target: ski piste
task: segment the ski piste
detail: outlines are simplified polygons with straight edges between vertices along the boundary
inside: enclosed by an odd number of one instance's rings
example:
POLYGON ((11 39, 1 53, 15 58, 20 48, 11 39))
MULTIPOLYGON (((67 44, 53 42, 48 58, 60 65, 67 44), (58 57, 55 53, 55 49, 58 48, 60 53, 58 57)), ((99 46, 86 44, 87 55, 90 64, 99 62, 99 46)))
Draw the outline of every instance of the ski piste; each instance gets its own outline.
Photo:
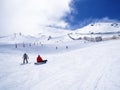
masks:
MULTIPOLYGON (((46 37, 38 38, 39 42, 32 37, 31 38, 24 35, 25 36, 16 35, 16 37, 13 36, 9 37, 0 38, 0 61, 1 59, 0 66, 0 90, 54 90, 106 90, 120 90, 120 80, 119 76, 120 70, 120 39, 115 39, 115 34, 105 34, 101 33, 101 37, 107 41, 96 42, 92 42, 83 40, 74 40, 70 39, 66 34, 66 36, 54 37, 53 34, 49 34, 53 37, 53 39, 47 40, 46 35, 46 37), (40 65, 34 65, 35 61, 37 63, 36 58, 39 53, 41 55, 43 59, 48 59, 48 63, 40 65), (23 62, 22 56, 25 52, 27 53, 30 58, 29 58, 28 62, 32 62, 30 63, 32 64, 18 65, 23 62), (17 46, 16 48, 14 43, 16 41, 17 46), (35 40, 35 46, 34 44, 33 40, 34 42, 35 40), (22 46, 24 45, 25 43, 25 47, 22 46), (28 44, 31 43, 31 45, 28 44), (68 48, 65 47, 68 46, 68 48), (56 48, 57 45, 57 50, 56 48)), ((90 30, 95 30, 99 31, 98 29, 105 31, 103 32, 109 31, 113 32, 117 29, 119 29, 120 31, 120 28, 116 27, 115 28, 109 24, 108 23, 108 28, 104 23, 104 26, 106 26, 101 28, 102 24, 91 26, 90 26, 86 29, 84 31, 90 30)), ((69 35, 73 38, 77 39, 82 35, 78 33, 74 33, 69 35)), ((90 37, 94 37, 94 34, 90 35, 89 33, 88 35, 84 35, 82 36, 90 37)), ((41 37, 41 33, 40 36, 41 37)))

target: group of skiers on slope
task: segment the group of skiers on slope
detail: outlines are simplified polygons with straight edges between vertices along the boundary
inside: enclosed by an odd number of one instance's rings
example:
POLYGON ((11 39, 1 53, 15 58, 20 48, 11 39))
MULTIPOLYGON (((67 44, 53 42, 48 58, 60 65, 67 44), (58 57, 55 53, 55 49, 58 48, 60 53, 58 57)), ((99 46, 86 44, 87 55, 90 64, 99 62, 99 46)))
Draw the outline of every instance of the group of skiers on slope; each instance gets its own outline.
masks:
MULTIPOLYGON (((25 64, 25 62, 28 63, 28 59, 29 59, 28 55, 25 53, 24 52, 23 59, 23 64, 25 64)), ((42 62, 44 61, 39 54, 36 59, 37 61, 37 63, 42 62)))

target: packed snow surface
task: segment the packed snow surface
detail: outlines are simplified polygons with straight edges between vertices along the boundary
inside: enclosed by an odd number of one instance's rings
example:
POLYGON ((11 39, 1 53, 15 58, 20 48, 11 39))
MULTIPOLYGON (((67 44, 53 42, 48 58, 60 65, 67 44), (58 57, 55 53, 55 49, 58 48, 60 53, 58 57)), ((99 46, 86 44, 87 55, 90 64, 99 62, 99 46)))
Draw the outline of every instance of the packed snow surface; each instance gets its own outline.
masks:
MULTIPOLYGON (((120 90, 120 39, 115 39, 106 41, 96 42, 91 42, 83 40, 73 40, 65 33, 55 36, 51 33, 49 36, 48 34, 41 34, 36 37, 30 36, 19 35, 17 34, 11 36, 0 37, 0 82, 0 90, 120 90), (49 61, 45 64, 41 65, 34 65, 35 61, 36 63, 36 58, 39 53, 43 59, 47 59, 49 61), (26 51, 29 57, 29 62, 28 64, 20 65, 23 61, 23 55, 26 51), (51 35, 52 38, 50 38, 50 35, 51 35), (49 38, 50 40, 47 39, 49 38)), ((76 37, 75 33, 72 37, 76 37)))

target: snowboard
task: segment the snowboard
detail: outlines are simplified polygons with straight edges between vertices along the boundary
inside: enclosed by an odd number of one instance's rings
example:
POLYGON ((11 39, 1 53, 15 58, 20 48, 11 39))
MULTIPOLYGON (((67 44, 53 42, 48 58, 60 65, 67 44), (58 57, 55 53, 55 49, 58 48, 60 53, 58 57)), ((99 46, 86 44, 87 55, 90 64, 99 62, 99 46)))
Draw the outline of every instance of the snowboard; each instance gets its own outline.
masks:
POLYGON ((44 64, 48 61, 46 60, 44 60, 41 62, 36 62, 33 64, 38 65, 44 64))
POLYGON ((30 62, 26 63, 20 63, 20 65, 23 65, 30 64, 30 62))

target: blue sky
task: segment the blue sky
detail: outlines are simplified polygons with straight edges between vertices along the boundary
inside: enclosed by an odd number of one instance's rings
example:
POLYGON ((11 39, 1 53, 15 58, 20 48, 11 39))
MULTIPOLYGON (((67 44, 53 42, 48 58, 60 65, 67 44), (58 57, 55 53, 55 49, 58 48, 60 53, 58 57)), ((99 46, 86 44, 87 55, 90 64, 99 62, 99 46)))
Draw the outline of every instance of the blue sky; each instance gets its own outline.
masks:
POLYGON ((119 20, 120 20, 120 0, 73 0, 70 5, 71 6, 73 10, 64 17, 64 20, 69 23, 71 29, 72 28, 78 28, 82 25, 83 26, 88 23, 95 20, 100 20, 104 18, 119 20))

